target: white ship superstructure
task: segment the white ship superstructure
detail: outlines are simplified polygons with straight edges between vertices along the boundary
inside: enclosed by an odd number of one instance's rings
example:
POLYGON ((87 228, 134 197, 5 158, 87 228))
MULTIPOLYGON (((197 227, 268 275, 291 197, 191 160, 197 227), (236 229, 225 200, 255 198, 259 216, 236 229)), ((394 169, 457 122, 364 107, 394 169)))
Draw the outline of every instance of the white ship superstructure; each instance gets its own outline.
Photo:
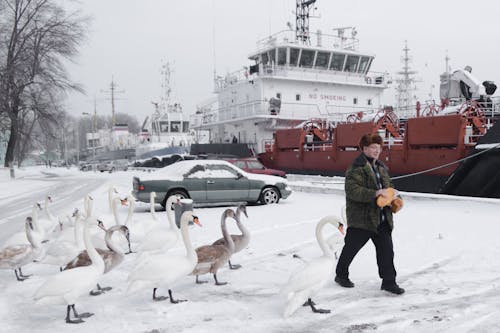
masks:
POLYGON ((297 0, 297 29, 278 32, 257 43, 257 50, 248 56, 252 64, 242 70, 215 78, 215 92, 217 96, 217 103, 202 106, 191 120, 191 126, 199 133, 205 133, 211 143, 237 142, 250 144, 256 152, 263 152, 264 142, 271 140, 275 129, 293 126, 307 119, 316 118, 338 121, 345 120, 349 114, 364 111, 377 110, 381 105, 381 95, 387 87, 387 74, 370 72, 374 58, 373 54, 358 51, 358 42, 355 29, 351 27, 334 29, 335 35, 324 34, 320 31, 310 34, 308 24, 303 18, 309 17, 308 10, 314 1, 297 0))
POLYGON ((161 154, 168 153, 168 148, 173 148, 172 152, 179 153, 179 147, 184 148, 188 152, 193 139, 189 126, 189 116, 183 113, 182 107, 180 103, 171 103, 170 98, 171 91, 170 84, 171 71, 169 63, 164 63, 161 70, 162 78, 162 95, 159 102, 152 102, 155 110, 151 117, 147 117, 142 126, 142 131, 139 135, 139 143, 136 149, 136 155, 139 157, 144 154, 159 150, 163 150, 161 154))

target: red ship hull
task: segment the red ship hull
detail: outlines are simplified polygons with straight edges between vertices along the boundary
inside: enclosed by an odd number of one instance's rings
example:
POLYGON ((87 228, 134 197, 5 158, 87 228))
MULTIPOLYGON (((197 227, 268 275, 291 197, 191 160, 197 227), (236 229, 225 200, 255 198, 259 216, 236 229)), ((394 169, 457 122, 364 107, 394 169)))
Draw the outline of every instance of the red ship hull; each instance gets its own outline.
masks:
POLYGON ((459 165, 459 161, 473 152, 476 140, 484 134, 484 119, 468 113, 426 117, 409 118, 405 124, 398 124, 391 120, 395 118, 390 108, 376 121, 338 124, 335 128, 320 123, 308 124, 302 128, 280 130, 275 133, 274 141, 270 143, 264 153, 259 154, 259 158, 264 165, 270 168, 283 170, 290 173, 343 176, 352 162, 360 153, 358 146, 359 137, 367 133, 379 133, 386 140, 379 160, 386 164, 397 188, 406 191, 429 192, 438 193, 446 181, 459 165))

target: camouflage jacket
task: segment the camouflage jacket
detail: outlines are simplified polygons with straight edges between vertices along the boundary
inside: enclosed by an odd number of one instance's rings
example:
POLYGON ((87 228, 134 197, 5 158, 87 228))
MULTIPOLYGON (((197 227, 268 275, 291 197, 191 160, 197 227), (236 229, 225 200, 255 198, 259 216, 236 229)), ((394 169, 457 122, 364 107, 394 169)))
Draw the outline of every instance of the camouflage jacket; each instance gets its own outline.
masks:
MULTIPOLYGON (((359 228, 377 233, 377 228, 381 222, 380 209, 377 205, 375 194, 378 188, 375 174, 364 154, 360 154, 346 172, 345 184, 347 225, 350 227, 359 228)), ((377 160, 376 167, 379 171, 383 188, 393 187, 386 166, 381 162, 377 160)), ((384 212, 392 231, 393 228, 393 219, 390 207, 386 205, 384 212)))

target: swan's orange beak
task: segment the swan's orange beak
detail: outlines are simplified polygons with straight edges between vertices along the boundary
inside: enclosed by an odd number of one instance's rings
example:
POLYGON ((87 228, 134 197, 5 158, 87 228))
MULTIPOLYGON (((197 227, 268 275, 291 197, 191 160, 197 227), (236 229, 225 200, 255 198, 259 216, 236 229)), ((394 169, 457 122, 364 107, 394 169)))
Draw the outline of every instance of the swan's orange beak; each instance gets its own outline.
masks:
POLYGON ((199 226, 202 227, 202 225, 199 221, 198 217, 197 216, 193 216, 193 222, 199 226))
POLYGON ((122 206, 127 206, 128 199, 126 198, 124 199, 120 199, 120 202, 122 206))
POLYGON ((340 224, 338 228, 339 232, 343 235, 345 235, 344 226, 343 224, 340 224))

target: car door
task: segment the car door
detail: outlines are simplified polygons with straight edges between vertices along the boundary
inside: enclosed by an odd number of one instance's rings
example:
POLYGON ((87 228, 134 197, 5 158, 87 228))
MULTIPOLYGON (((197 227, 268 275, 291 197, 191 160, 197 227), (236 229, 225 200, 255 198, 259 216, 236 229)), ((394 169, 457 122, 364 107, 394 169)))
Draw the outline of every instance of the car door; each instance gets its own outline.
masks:
POLYGON ((207 175, 206 181, 207 185, 207 202, 227 202, 244 201, 248 200, 249 190, 249 180, 245 177, 236 169, 228 165, 222 164, 213 164, 211 165, 206 165, 207 175))
POLYGON ((207 202, 207 190, 206 171, 204 165, 195 165, 189 172, 185 174, 181 185, 188 191, 191 198, 195 203, 203 203, 207 202))

